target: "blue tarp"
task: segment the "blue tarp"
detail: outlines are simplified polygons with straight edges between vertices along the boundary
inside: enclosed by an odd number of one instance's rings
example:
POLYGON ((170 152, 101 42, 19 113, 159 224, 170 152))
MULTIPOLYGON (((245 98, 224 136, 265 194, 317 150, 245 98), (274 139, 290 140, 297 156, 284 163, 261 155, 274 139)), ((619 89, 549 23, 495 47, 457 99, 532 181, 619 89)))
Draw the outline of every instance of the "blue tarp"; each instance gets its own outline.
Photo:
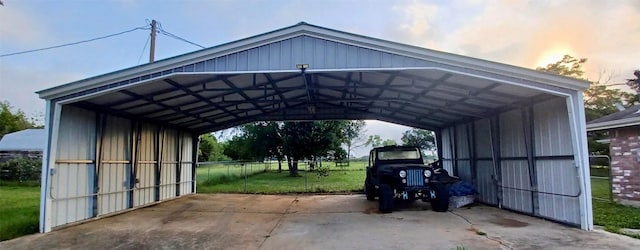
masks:
POLYGON ((472 184, 468 182, 464 181, 459 181, 454 183, 449 186, 449 195, 452 196, 461 196, 472 195, 477 194, 477 192, 472 184))

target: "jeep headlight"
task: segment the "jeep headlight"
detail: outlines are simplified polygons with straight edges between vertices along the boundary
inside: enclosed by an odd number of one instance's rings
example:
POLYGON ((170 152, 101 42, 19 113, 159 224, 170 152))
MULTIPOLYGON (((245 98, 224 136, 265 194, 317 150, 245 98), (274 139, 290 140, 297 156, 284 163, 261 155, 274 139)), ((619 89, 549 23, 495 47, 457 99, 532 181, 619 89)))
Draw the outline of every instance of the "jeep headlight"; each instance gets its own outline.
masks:
POLYGON ((401 178, 405 178, 407 174, 405 170, 401 170, 399 171, 399 175, 401 178))
POLYGON ((429 178, 432 174, 430 170, 425 170, 424 172, 424 176, 427 178, 429 178))

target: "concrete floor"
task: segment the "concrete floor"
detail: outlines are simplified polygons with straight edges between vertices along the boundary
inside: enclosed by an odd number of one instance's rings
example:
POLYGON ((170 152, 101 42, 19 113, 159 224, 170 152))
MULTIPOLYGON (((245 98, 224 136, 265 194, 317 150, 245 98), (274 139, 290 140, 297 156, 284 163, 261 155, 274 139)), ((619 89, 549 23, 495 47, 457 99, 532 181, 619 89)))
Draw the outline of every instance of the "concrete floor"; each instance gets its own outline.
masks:
POLYGON ((209 195, 197 194, 145 208, 44 234, 36 234, 0 243, 0 249, 239 249, 455 249, 459 246, 474 249, 640 249, 640 240, 600 231, 587 232, 546 221, 485 206, 458 209, 447 213, 430 212, 428 203, 399 204, 400 210, 390 214, 378 214, 376 202, 366 201, 363 195, 304 195, 298 196, 220 194, 209 195))

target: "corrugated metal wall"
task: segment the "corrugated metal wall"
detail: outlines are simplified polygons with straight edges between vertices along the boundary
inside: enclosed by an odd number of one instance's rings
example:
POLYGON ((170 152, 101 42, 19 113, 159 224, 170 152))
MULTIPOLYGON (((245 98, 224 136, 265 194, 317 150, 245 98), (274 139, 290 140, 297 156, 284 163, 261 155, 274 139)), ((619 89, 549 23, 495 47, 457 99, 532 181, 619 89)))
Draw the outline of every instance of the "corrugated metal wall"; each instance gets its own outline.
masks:
POLYGON ((475 164, 472 162, 472 168, 475 168, 476 176, 476 180, 475 185, 479 194, 478 195, 479 200, 488 204, 494 205, 498 205, 498 195, 496 183, 497 174, 495 173, 493 157, 490 119, 483 119, 474 122, 473 125, 474 145, 476 156, 475 164))
POLYGON ((139 206, 151 203, 155 201, 155 188, 156 184, 155 171, 157 155, 157 149, 158 142, 156 139, 156 135, 158 130, 157 126, 149 124, 142 124, 139 128, 139 132, 136 133, 138 143, 136 145, 138 146, 137 151, 137 163, 135 177, 138 183, 135 183, 134 196, 134 206, 139 206))
POLYGON ((56 146, 58 147, 55 164, 55 170, 51 176, 50 187, 48 198, 52 200, 52 216, 51 220, 53 225, 61 225, 93 217, 94 196, 93 198, 94 189, 96 132, 96 117, 93 112, 71 107, 64 107, 61 112, 64 119, 60 120, 59 139, 56 146))
POLYGON ((54 170, 51 176, 49 199, 52 205, 51 227, 55 227, 152 203, 156 201, 165 200, 193 192, 193 134, 143 123, 139 124, 123 118, 102 114, 72 106, 62 106, 54 170))
POLYGON ((501 114, 499 118, 500 134, 500 154, 501 185, 503 197, 502 203, 503 207, 527 213, 533 213, 532 203, 531 191, 530 175, 528 166, 526 145, 525 144, 525 133, 522 114, 521 110, 513 110, 508 112, 501 114))
POLYGON ((442 143, 443 147, 441 151, 442 151, 442 167, 448 171, 450 173, 454 173, 453 166, 453 158, 454 160, 452 145, 453 145, 452 141, 452 131, 451 127, 446 129, 442 129, 441 134, 442 138, 442 143))
POLYGON ((578 171, 575 165, 571 137, 570 123, 565 98, 554 98, 528 106, 504 112, 493 118, 482 119, 466 124, 461 124, 441 130, 443 166, 451 173, 455 174, 463 180, 471 182, 475 185, 479 193, 477 199, 482 202, 529 214, 572 224, 580 225, 580 215, 576 210, 579 205, 580 186, 578 171))
POLYGON ((467 124, 455 126, 454 140, 456 141, 455 146, 456 169, 455 169, 457 176, 465 180, 473 181, 476 178, 472 177, 471 160, 471 151, 470 138, 467 129, 467 124))
POLYGON ((566 102, 562 99, 556 99, 534 105, 533 110, 535 119, 534 123, 535 139, 536 165, 539 195, 539 214, 544 217, 553 218, 562 221, 580 223, 580 213, 574 208, 579 207, 580 184, 578 170, 572 157, 573 153, 571 145, 571 133, 569 119, 566 113, 566 102))

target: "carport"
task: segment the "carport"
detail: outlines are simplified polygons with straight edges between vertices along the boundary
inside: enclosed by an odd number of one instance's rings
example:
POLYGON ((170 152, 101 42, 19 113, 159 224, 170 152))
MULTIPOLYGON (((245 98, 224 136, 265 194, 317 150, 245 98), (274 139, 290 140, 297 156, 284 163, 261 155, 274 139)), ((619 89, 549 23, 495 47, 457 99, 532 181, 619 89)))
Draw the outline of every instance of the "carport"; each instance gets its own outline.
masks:
POLYGON ((219 130, 254 121, 353 119, 375 119, 435 131, 438 139, 438 153, 449 172, 475 184, 480 193, 479 201, 499 207, 588 229, 593 229, 590 187, 582 91, 589 86, 586 82, 531 70, 357 35, 303 23, 293 26, 152 63, 78 81, 37 92, 47 103, 45 126, 48 134, 43 163, 40 232, 48 232, 58 227, 146 206, 196 192, 195 168, 199 134, 219 130))

